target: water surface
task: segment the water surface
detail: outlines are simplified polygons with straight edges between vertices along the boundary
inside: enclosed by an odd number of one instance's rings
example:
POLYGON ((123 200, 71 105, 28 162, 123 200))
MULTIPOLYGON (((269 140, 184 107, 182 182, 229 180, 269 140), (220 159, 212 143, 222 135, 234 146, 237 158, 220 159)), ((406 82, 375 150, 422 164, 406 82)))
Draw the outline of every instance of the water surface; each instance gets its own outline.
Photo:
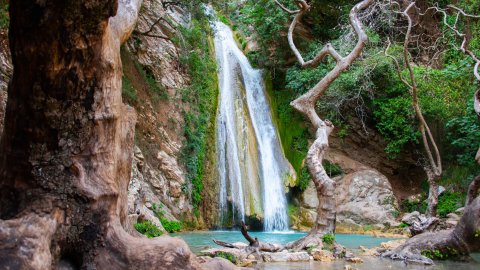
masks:
MULTIPOLYGON (((406 269, 413 270, 445 270, 449 269, 460 270, 480 270, 480 255, 475 253, 473 262, 437 261, 435 266, 407 265, 405 263, 382 258, 361 256, 364 260, 364 264, 354 264, 339 260, 329 263, 312 261, 306 262, 259 263, 255 269, 268 270, 343 270, 347 264, 361 270, 381 270, 385 269, 398 270, 402 270, 406 269)), ((213 239, 229 242, 242 242, 247 243, 239 231, 198 231, 173 234, 171 236, 183 238, 188 244, 194 253, 198 253, 203 249, 210 247, 219 247, 213 243, 213 239)), ((366 235, 348 234, 336 234, 336 241, 342 245, 356 252, 360 245, 369 248, 377 246, 386 241, 395 240, 395 238, 383 238, 366 235)), ((305 235, 305 233, 297 232, 282 232, 278 233, 270 232, 248 232, 253 237, 258 237, 260 241, 280 244, 284 244, 296 240, 305 235)))

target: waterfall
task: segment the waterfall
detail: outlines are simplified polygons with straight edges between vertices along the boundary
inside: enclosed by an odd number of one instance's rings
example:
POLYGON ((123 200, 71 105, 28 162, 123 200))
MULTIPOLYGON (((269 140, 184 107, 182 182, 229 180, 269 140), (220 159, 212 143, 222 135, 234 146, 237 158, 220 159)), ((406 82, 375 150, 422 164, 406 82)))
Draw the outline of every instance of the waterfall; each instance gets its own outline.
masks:
POLYGON ((220 92, 217 125, 218 168, 220 184, 220 208, 223 219, 229 219, 234 222, 241 220, 245 220, 245 216, 256 215, 263 216, 265 231, 283 231, 288 230, 287 206, 285 197, 284 178, 289 172, 289 164, 284 156, 272 118, 268 101, 266 96, 262 74, 260 70, 253 69, 246 57, 237 46, 230 28, 221 22, 216 21, 212 23, 215 34, 215 44, 216 56, 219 68, 218 72, 220 92), (226 216, 229 212, 233 216, 226 216))

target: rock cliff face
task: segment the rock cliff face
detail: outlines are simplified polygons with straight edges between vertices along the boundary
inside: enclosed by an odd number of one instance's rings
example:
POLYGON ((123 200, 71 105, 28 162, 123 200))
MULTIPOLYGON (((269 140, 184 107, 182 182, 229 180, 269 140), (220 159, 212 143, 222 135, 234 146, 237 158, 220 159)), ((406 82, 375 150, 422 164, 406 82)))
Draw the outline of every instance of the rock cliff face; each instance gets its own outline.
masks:
POLYGON ((1 137, 3 130, 4 121, 6 104, 7 98, 7 90, 8 82, 11 76, 12 72, 12 66, 10 56, 10 52, 8 46, 8 34, 7 30, 0 29, 0 137, 1 137))
POLYGON ((184 140, 183 119, 182 111, 189 105, 182 102, 180 91, 189 84, 189 77, 179 64, 179 49, 173 44, 172 39, 179 36, 178 27, 188 25, 189 19, 186 11, 173 6, 165 6, 161 0, 145 0, 143 4, 135 31, 122 52, 122 60, 124 67, 124 75, 131 84, 133 89, 136 93, 137 100, 129 100, 130 104, 135 107, 138 114, 138 120, 136 128, 136 143, 131 181, 129 187, 129 213, 134 214, 139 206, 134 205, 137 200, 142 201, 141 211, 143 216, 159 226, 160 221, 156 218, 153 212, 153 207, 162 207, 166 219, 193 221, 192 208, 189 197, 185 169, 181 164, 180 158, 182 145, 184 140), (155 93, 150 89, 153 82, 161 93, 155 93))

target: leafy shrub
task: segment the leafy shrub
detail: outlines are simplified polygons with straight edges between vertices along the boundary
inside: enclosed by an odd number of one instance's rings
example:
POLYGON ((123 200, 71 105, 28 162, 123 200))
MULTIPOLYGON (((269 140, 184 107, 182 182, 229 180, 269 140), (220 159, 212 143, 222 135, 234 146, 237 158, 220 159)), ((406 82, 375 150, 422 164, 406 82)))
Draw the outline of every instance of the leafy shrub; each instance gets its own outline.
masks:
MULTIPOLYGON (((476 116, 472 109, 470 109, 467 116, 458 117, 454 118, 447 122, 446 127, 448 131, 447 135, 447 139, 451 142, 450 152, 454 155, 458 164, 463 165, 469 165, 474 163, 474 158, 477 151, 479 147, 478 134, 480 134, 480 125, 476 116)), ((471 104, 469 108, 474 108, 471 104)))
POLYGON ((181 231, 183 227, 181 222, 177 221, 171 221, 164 218, 161 218, 160 220, 162 224, 162 225, 167 232, 172 233, 176 232, 181 231))
POLYGON ((154 104, 156 104, 161 100, 167 100, 169 96, 165 88, 161 83, 157 82, 153 73, 148 67, 140 65, 139 63, 135 62, 136 69, 137 69, 148 86, 149 94, 151 95, 151 99, 154 104))
POLYGON ((297 186, 301 191, 305 191, 308 187, 311 180, 309 172, 307 167, 306 166, 301 169, 301 172, 298 178, 297 179, 297 186))
POLYGON ((145 235, 149 238, 152 238, 160 236, 164 233, 163 232, 148 220, 146 220, 139 223, 134 224, 134 228, 140 233, 145 235))
POLYGON ((324 168, 329 177, 334 177, 343 174, 343 172, 342 168, 338 165, 330 162, 331 161, 325 160, 324 160, 322 165, 323 165, 324 168))
POLYGON ((335 240, 335 238, 334 234, 332 234, 328 233, 330 234, 325 234, 322 238, 323 243, 329 245, 333 244, 335 240))
POLYGON ((234 255, 229 253, 223 252, 218 252, 214 255, 216 255, 216 257, 220 257, 226 259, 235 264, 236 263, 236 259, 234 255))
POLYGON ((433 260, 445 260, 453 258, 458 257, 459 254, 457 250, 450 248, 446 248, 449 250, 442 251, 437 249, 429 250, 422 250, 421 253, 424 256, 433 260))
POLYGON ((409 227, 409 225, 403 222, 397 227, 401 228, 405 228, 409 227))
POLYGON ((425 213, 427 206, 426 198, 424 195, 417 201, 411 201, 407 199, 403 200, 400 204, 400 208, 403 212, 407 213, 411 213, 412 212, 417 211, 420 213, 425 213))
POLYGON ((445 191, 444 193, 439 196, 437 208, 438 214, 441 217, 446 217, 449 213, 453 213, 456 210, 464 205, 466 197, 466 195, 462 193, 458 192, 445 191))
POLYGON ((165 206, 161 205, 157 206, 158 205, 153 204, 152 209, 157 217, 158 217, 164 228, 167 232, 172 233, 180 231, 184 228, 182 222, 176 221, 172 221, 165 218, 165 212, 161 209, 165 206))
POLYGON ((137 93, 132 84, 129 78, 125 76, 123 76, 122 79, 122 97, 127 101, 132 103, 136 103, 138 100, 138 98, 137 93))

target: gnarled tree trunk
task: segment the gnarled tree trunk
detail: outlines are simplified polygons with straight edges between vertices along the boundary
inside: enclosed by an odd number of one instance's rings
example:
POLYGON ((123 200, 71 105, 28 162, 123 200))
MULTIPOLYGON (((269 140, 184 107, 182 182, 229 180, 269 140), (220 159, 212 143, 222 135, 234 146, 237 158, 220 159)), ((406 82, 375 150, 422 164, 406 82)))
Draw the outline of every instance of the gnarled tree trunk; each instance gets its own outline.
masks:
POLYGON ((307 61, 304 60, 296 46, 293 39, 293 33, 297 24, 310 7, 306 1, 301 0, 296 2, 300 9, 293 11, 288 9, 276 0, 274 1, 287 13, 295 15, 288 32, 288 39, 291 50, 295 55, 299 63, 303 68, 310 67, 317 67, 326 56, 330 55, 337 63, 333 70, 332 70, 311 89, 300 97, 292 102, 291 106, 307 118, 313 126, 316 131, 314 143, 310 147, 307 154, 306 163, 310 174, 315 185, 319 202, 315 224, 308 234, 308 235, 298 240, 287 245, 288 248, 303 249, 309 246, 322 246, 322 235, 335 232, 335 218, 336 214, 334 193, 335 189, 335 183, 327 174, 322 164, 323 159, 328 147, 328 138, 334 127, 330 121, 321 119, 318 115, 315 110, 316 103, 323 95, 334 81, 360 56, 368 38, 358 17, 358 13, 371 5, 375 1, 371 0, 364 0, 353 7, 349 15, 350 23, 358 37, 358 41, 356 45, 349 55, 343 57, 335 50, 331 44, 327 44, 314 59, 307 61))
POLYGON ((153 239, 136 238, 126 232, 127 222, 127 190, 130 173, 136 115, 133 109, 123 104, 121 96, 121 77, 120 46, 130 34, 134 26, 142 0, 37 1, 10 1, 10 41, 14 71, 9 90, 4 133, 0 147, 0 269, 52 269, 59 265, 87 269, 194 269, 198 267, 184 241, 165 236, 153 239))

